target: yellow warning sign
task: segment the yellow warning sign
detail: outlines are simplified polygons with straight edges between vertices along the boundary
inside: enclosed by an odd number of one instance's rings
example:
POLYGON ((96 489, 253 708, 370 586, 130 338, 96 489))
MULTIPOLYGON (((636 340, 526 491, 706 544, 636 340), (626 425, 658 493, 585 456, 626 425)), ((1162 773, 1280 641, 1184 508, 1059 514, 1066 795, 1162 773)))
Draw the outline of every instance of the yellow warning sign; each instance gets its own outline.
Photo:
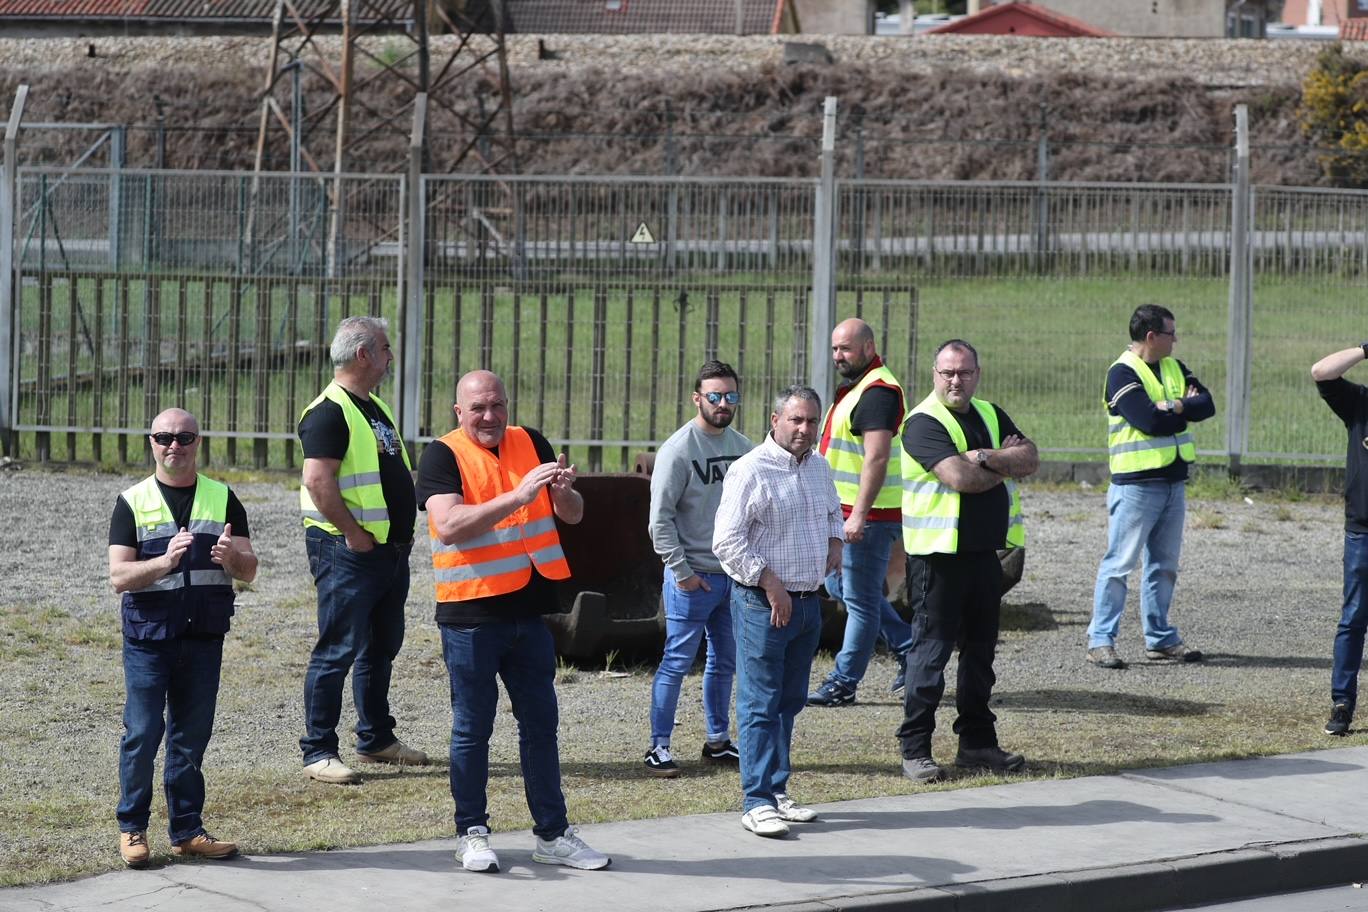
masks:
POLYGON ((640 223, 632 237, 630 242, 634 244, 652 244, 657 242, 646 222, 640 223))

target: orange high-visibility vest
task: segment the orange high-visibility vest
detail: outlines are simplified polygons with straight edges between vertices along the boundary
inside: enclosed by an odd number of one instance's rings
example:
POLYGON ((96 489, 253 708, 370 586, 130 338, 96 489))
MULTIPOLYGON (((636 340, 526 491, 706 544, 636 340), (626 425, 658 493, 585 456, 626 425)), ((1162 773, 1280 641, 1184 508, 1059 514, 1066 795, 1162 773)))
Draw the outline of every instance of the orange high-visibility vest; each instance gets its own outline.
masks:
MULTIPOLYGON (((473 539, 449 545, 441 543, 430 515, 428 522, 438 602, 458 602, 513 593, 529 584, 533 564, 541 575, 552 580, 568 579, 571 573, 559 540, 549 493, 544 487, 531 504, 517 509, 489 531, 473 539)), ((435 441, 453 450, 461 475, 463 504, 470 505, 485 503, 516 488, 526 474, 541 464, 530 435, 522 427, 508 426, 497 454, 471 440, 460 427, 435 441)))

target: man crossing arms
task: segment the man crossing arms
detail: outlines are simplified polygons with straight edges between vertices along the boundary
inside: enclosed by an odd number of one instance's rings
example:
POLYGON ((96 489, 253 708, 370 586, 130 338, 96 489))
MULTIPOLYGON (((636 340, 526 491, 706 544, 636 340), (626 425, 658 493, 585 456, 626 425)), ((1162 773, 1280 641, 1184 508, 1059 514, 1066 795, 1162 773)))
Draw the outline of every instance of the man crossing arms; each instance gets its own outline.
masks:
POLYGON ((903 432, 903 506, 908 595, 913 605, 913 641, 908 654, 903 723, 900 728, 904 775, 916 781, 933 781, 942 775, 931 754, 935 715, 944 691, 944 668, 954 647, 959 644, 955 732, 960 737, 955 765, 1000 773, 1021 770, 1025 758, 1003 750, 998 744, 990 698, 996 680, 993 666, 1000 621, 1002 571, 997 550, 1025 545, 1017 480, 1036 472, 1038 451, 999 406, 973 396, 982 377, 977 352, 968 342, 956 339, 941 344, 934 359, 933 392, 911 411, 903 432))
POLYGON ((1105 383, 1104 406, 1107 412, 1110 483, 1107 496, 1108 546, 1097 573, 1092 620, 1088 629, 1087 660, 1098 667, 1117 669, 1126 667, 1114 648, 1126 599, 1127 577, 1143 556, 1140 608, 1147 658, 1159 661, 1200 661, 1202 653, 1186 645, 1168 616, 1177 577, 1185 512, 1185 485, 1197 450, 1187 426, 1214 416, 1212 396, 1172 353, 1177 337, 1174 315, 1164 307, 1150 304, 1137 308, 1129 323, 1130 345, 1110 367, 1105 383))

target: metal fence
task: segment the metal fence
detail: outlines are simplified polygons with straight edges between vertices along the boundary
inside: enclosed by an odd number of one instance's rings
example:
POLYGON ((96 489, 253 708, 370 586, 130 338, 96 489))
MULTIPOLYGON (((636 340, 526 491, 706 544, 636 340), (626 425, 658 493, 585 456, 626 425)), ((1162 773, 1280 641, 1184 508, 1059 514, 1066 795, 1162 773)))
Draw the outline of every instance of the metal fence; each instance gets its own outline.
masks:
POLYGON ((360 312, 388 316, 402 357, 391 389, 405 431, 420 442, 449 430, 456 378, 467 369, 491 367, 508 381, 514 420, 538 427, 590 468, 623 468, 685 420, 691 375, 708 356, 732 361, 743 377, 742 431, 763 435, 769 394, 791 381, 824 381, 826 327, 835 319, 860 313, 880 332, 880 349, 916 398, 925 393, 934 345, 952 336, 970 339, 983 355, 982 394, 1002 404, 1047 453, 1102 455, 1104 439, 1099 395, 1106 367, 1125 346, 1128 315, 1140 303, 1165 303, 1179 317, 1179 355, 1218 398, 1218 417, 1195 428, 1200 450, 1250 460, 1326 461, 1343 458, 1343 430, 1318 401, 1307 370, 1316 357, 1359 339, 1357 298, 1368 281, 1368 193, 1226 185, 1175 185, 655 178, 384 176, 25 168, 15 171, 9 357, 2 398, 6 450, 47 459, 142 460, 141 434, 159 409, 180 404, 201 416, 212 462, 292 465, 298 460, 292 432, 300 411, 329 378, 325 347, 338 318, 360 312), (1252 304, 1232 292, 1232 272, 1246 277, 1252 304))

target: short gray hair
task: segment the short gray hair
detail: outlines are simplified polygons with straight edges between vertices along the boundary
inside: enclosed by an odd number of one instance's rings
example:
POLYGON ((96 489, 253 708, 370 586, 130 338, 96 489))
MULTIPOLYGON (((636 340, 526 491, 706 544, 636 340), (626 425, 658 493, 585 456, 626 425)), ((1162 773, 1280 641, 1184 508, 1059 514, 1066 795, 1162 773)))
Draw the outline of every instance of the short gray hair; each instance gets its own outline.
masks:
POLYGON ((816 391, 810 387, 803 385, 791 385, 780 391, 774 400, 773 413, 777 415, 782 413, 784 408, 791 399, 797 399, 816 403, 818 412, 822 409, 820 397, 816 391))
POLYGON ((387 333, 389 323, 384 318, 369 316, 351 316, 343 319, 339 324, 330 346, 330 357, 334 368, 342 368, 354 362, 358 348, 365 348, 368 354, 375 356, 378 352, 376 333, 387 333))

